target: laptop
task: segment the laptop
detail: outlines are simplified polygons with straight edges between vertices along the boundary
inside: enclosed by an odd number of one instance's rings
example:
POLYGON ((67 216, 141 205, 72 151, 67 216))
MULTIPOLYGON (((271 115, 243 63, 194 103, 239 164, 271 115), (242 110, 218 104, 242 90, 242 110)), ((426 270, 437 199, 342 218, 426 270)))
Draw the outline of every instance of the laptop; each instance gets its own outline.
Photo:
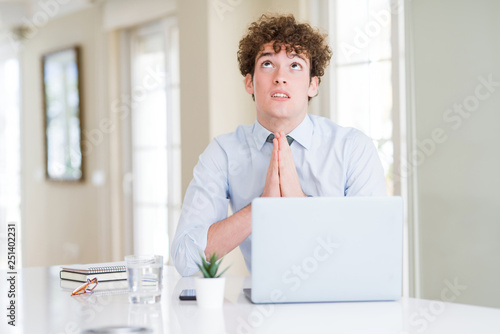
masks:
POLYGON ((252 230, 251 289, 244 289, 245 295, 254 303, 338 302, 347 301, 387 301, 400 299, 402 292, 403 212, 402 197, 307 197, 305 198, 255 198, 252 203, 252 230))

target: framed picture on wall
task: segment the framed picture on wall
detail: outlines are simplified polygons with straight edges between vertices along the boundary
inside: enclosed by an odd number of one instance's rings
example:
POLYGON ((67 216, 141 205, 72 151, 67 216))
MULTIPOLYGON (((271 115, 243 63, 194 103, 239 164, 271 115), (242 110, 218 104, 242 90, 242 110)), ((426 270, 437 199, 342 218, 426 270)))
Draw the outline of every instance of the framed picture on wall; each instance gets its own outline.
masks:
POLYGON ((44 117, 46 176, 47 180, 62 181, 82 181, 84 175, 83 171, 84 159, 81 142, 82 136, 82 105, 80 55, 80 48, 76 46, 43 55, 42 62, 43 95, 44 103, 44 117))

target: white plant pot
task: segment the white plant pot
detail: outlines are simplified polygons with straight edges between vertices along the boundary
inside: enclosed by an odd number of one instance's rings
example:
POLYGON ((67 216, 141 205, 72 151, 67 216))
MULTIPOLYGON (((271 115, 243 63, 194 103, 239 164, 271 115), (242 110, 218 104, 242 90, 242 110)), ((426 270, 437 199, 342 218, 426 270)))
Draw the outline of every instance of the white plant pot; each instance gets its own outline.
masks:
POLYGON ((195 280, 196 297, 198 305, 204 308, 218 308, 222 307, 224 299, 225 283, 225 277, 213 278, 196 277, 195 280))

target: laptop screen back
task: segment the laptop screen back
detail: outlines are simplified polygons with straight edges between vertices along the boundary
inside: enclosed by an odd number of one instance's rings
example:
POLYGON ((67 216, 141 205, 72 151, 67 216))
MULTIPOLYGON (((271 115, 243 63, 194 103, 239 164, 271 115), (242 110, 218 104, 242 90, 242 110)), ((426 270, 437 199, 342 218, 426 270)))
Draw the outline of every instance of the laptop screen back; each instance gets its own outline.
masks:
POLYGON ((257 198, 252 203, 252 301, 256 303, 351 301, 386 300, 395 300, 401 298, 402 282, 403 203, 401 197, 348 197, 330 198, 322 197, 312 198, 257 198))

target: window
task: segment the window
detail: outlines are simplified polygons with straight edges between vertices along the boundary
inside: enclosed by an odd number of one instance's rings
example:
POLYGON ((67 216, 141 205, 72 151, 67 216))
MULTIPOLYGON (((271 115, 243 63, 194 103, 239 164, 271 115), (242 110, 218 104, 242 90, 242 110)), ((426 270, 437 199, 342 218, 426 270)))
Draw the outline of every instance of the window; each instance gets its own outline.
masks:
MULTIPOLYGON (((0 102, 0 144, 0 237, 2 246, 7 244, 7 224, 13 222, 17 224, 16 233, 16 263, 17 267, 21 266, 21 261, 20 252, 21 248, 20 227, 21 216, 20 209, 21 200, 20 185, 20 137, 19 74, 19 63, 17 58, 4 55, 0 49, 0 102)), ((0 268, 6 268, 6 257, 2 256, 0 263, 0 268)))
MULTIPOLYGON (((400 163, 405 144, 403 123, 404 117, 401 106, 403 105, 402 86, 403 67, 404 44, 402 29, 404 21, 403 2, 399 0, 334 0, 330 1, 312 0, 310 10, 312 24, 322 27, 328 34, 333 53, 331 64, 322 82, 317 102, 311 107, 316 113, 330 118, 340 125, 357 128, 372 138, 377 148, 385 172, 388 195, 401 195, 405 197, 405 180, 401 178, 400 163)), ((404 296, 409 294, 407 243, 408 224, 405 218, 404 257, 404 296)))
POLYGON ((334 58, 332 64, 335 79, 334 90, 334 103, 331 116, 335 121, 344 126, 351 126, 359 129, 372 138, 376 145, 386 174, 386 185, 390 195, 396 194, 394 190, 393 159, 394 146, 393 129, 393 102, 391 20, 390 0, 359 0, 353 1, 337 0, 333 11, 335 25, 333 31, 334 58))
POLYGON ((180 188, 180 140, 179 107, 178 42, 177 26, 174 20, 168 20, 148 24, 132 30, 128 33, 130 49, 130 84, 131 94, 130 141, 128 145, 132 175, 131 207, 133 238, 133 252, 137 254, 153 253, 162 255, 168 260, 170 239, 176 226, 180 212, 180 188))

